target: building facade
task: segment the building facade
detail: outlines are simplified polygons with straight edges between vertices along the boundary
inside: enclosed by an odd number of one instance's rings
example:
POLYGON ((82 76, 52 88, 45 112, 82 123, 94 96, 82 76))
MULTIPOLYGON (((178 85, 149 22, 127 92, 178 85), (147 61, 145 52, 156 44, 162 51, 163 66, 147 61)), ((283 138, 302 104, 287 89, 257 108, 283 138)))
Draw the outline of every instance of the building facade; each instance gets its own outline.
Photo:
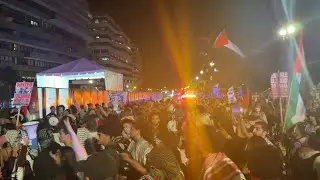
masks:
POLYGON ((140 88, 142 84, 143 79, 142 81, 142 76, 141 74, 143 69, 142 66, 142 58, 139 48, 133 44, 132 45, 132 53, 133 69, 133 76, 136 80, 136 83, 140 88))
POLYGON ((110 16, 106 15, 95 15, 92 19, 91 25, 89 27, 92 37, 93 41, 89 45, 93 54, 91 58, 108 69, 109 70, 123 74, 124 82, 124 89, 129 90, 136 89, 137 83, 140 78, 135 72, 136 70, 136 60, 135 56, 137 49, 133 48, 129 39, 119 26, 110 16))
POLYGON ((12 66, 22 77, 27 79, 34 78, 36 73, 59 65, 82 57, 87 57, 90 53, 87 48, 87 43, 91 39, 87 27, 90 21, 88 6, 86 0, 9 0, 0 0, 0 67, 12 66))

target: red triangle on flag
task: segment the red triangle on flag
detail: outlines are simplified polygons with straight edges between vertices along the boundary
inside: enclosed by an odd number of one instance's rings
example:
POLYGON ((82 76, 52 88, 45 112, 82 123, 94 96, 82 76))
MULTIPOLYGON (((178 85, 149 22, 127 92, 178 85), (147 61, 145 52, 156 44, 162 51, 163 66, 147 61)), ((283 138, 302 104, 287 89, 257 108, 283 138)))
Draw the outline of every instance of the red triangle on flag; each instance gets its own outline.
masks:
POLYGON ((224 46, 228 44, 229 44, 229 39, 225 31, 223 30, 218 36, 215 41, 214 44, 214 48, 219 48, 224 46))

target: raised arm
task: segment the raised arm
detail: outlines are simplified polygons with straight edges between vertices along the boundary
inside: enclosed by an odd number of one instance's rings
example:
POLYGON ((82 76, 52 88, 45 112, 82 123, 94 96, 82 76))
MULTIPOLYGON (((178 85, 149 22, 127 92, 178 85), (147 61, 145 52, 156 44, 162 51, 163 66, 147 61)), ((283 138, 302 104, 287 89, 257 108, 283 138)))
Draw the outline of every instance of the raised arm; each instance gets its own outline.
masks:
POLYGON ((83 146, 81 146, 80 142, 76 134, 72 128, 70 123, 69 121, 69 117, 68 117, 63 121, 67 129, 70 136, 71 136, 72 142, 72 147, 75 152, 77 160, 79 161, 84 160, 86 160, 88 156, 86 151, 83 146))

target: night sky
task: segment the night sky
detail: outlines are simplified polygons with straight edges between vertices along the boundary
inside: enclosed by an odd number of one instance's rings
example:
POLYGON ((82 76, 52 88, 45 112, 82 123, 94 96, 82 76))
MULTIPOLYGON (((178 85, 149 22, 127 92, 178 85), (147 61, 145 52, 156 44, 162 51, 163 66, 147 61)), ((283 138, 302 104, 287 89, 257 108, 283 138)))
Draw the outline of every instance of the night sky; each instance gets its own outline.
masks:
MULTIPOLYGON (((162 0, 171 25, 174 36, 181 38, 186 38, 181 36, 185 35, 177 25, 181 22, 187 20, 189 25, 184 30, 188 31, 190 66, 192 72, 190 76, 195 77, 200 70, 203 64, 213 60, 221 72, 214 74, 215 80, 219 80, 223 86, 245 82, 250 83, 255 90, 262 90, 268 88, 269 82, 270 74, 279 70, 284 70, 288 68, 286 65, 285 42, 277 37, 277 32, 280 26, 286 20, 283 9, 281 4, 281 0, 240 0, 162 0), (249 57, 242 59, 231 51, 223 48, 213 50, 212 45, 216 37, 222 29, 225 29, 231 41, 235 43, 249 57), (200 56, 200 52, 208 52, 208 57, 200 56)), ((163 27, 160 25, 159 12, 156 10, 158 5, 157 0, 88 0, 92 12, 107 13, 114 18, 133 42, 140 48, 143 58, 143 72, 142 76, 145 87, 158 88, 166 86, 175 88, 184 85, 171 57, 167 50, 167 45, 164 41, 165 37, 162 34, 163 27)), ((320 36, 318 35, 320 31, 319 11, 320 5, 320 1, 316 0, 302 0, 295 3, 296 10, 295 17, 304 24, 304 40, 305 55, 308 62, 320 60, 320 36)), ((320 68, 320 63, 313 64, 309 69, 315 82, 320 82, 319 73, 315 72, 320 68)))

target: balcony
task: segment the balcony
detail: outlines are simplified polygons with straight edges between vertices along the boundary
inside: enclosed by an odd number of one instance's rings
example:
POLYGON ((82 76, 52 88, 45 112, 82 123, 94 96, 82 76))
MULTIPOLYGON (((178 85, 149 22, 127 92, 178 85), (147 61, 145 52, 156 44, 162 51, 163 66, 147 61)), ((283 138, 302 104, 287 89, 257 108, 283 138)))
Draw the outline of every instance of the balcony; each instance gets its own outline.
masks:
POLYGON ((23 24, 25 23, 20 24, 12 21, 14 20, 10 17, 0 17, 0 27, 9 28, 14 30, 18 32, 24 32, 30 34, 35 34, 40 37, 42 37, 48 39, 52 39, 57 38, 53 35, 45 32, 45 30, 39 27, 34 27, 30 24, 23 24))
POLYGON ((13 43, 15 43, 23 45, 37 48, 46 49, 49 51, 52 51, 57 53, 66 54, 79 58, 83 56, 72 53, 68 52, 67 53, 65 48, 62 48, 54 44, 48 43, 44 43, 36 40, 32 40, 23 38, 21 38, 16 34, 18 33, 8 34, 0 33, 0 39, 9 40, 13 43))
POLYGON ((24 57, 24 54, 20 52, 16 51, 12 51, 3 49, 0 49, 0 54, 3 55, 14 57, 24 57))
POLYGON ((55 63, 59 63, 61 64, 69 62, 70 60, 66 58, 62 58, 57 55, 58 54, 52 53, 46 54, 34 52, 29 52, 31 53, 26 53, 26 56, 24 57, 36 60, 41 60, 55 63))
POLYGON ((11 66, 13 70, 18 71, 25 71, 36 72, 40 72, 46 70, 46 68, 33 66, 23 65, 7 64, 5 64, 1 63, 0 66, 0 68, 4 68, 10 66, 11 66))
POLYGON ((55 17, 55 13, 49 9, 35 2, 28 0, 23 1, 13 0, 0 0, 0 2, 4 2, 6 4, 14 6, 15 9, 17 10, 21 9, 25 11, 27 11, 33 13, 38 16, 47 19, 54 19, 55 17), (15 8, 18 7, 20 8, 15 8))

